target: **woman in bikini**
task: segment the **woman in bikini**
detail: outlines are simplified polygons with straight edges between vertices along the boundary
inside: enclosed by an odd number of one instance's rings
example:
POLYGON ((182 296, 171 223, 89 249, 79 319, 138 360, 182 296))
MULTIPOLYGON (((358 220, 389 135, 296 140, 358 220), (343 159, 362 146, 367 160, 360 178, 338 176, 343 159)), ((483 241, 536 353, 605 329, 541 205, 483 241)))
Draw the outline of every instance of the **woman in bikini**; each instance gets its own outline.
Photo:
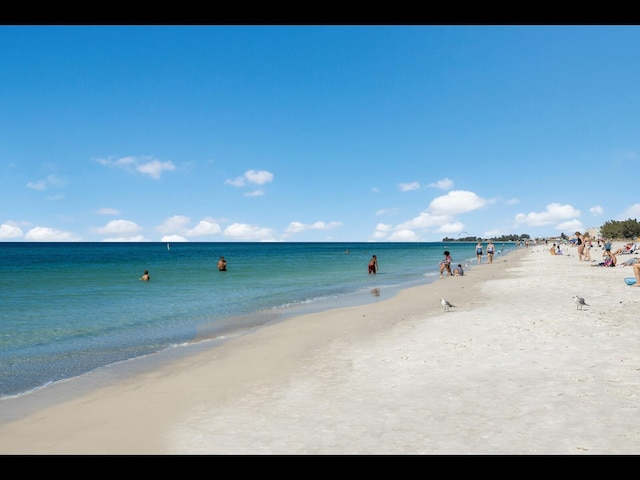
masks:
POLYGON ((578 257, 579 261, 583 261, 584 251, 584 238, 582 234, 578 231, 576 231, 575 234, 577 238, 576 240, 576 244, 578 248, 578 257))

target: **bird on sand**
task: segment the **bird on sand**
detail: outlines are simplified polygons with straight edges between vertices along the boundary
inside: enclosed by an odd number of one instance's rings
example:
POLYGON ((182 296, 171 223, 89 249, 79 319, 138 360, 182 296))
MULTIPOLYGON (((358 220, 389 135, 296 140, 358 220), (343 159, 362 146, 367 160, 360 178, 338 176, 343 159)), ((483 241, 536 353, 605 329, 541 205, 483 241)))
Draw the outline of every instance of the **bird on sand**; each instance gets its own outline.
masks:
POLYGON ((585 302, 585 299, 576 295, 574 295, 573 298, 574 302, 576 303, 577 309, 582 310, 583 306, 591 306, 585 302))
POLYGON ((443 307, 443 311, 449 311, 449 309, 453 307, 455 308, 455 305, 452 304, 444 298, 441 299, 441 304, 443 307))

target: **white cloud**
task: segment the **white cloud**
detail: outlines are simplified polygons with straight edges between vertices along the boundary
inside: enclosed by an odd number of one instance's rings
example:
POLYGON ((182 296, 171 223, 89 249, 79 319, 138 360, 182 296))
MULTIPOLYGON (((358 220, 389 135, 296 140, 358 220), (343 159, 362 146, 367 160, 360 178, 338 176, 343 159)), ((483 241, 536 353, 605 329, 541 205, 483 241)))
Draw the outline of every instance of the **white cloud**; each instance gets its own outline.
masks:
POLYGON ((285 230, 285 232, 290 233, 297 233, 303 231, 308 228, 308 226, 300 222, 294 221, 295 222, 291 222, 285 230))
POLYGON ((121 234, 132 234, 137 232, 142 229, 134 222, 126 220, 119 219, 110 221, 103 227, 93 229, 95 233, 102 235, 121 234))
POLYGON ((393 226, 388 224, 378 223, 375 228, 375 230, 373 236, 376 239, 382 239, 386 238, 389 234, 389 233, 393 231, 393 226))
POLYGON ((175 165, 170 161, 162 162, 156 159, 149 157, 144 157, 140 159, 136 157, 130 156, 128 157, 123 157, 115 160, 99 158, 97 162, 103 165, 123 169, 130 172, 138 172, 155 179, 159 179, 163 172, 175 170, 175 165))
POLYGON ((101 158, 97 159, 97 162, 103 165, 110 166, 114 166, 120 168, 127 168, 131 166, 135 165, 136 161, 135 157, 128 156, 130 157, 123 157, 116 160, 103 159, 101 158))
POLYGON ((238 240, 267 241, 273 241, 273 233, 272 229, 239 223, 235 223, 224 229, 223 235, 232 239, 238 240))
POLYGON ((114 237, 106 238, 101 241, 105 242, 145 242, 149 241, 148 239, 143 236, 139 235, 138 236, 128 237, 114 237))
POLYGON ((300 222, 294 221, 289 224, 285 231, 287 233, 298 233, 302 231, 309 230, 330 230, 342 226, 342 223, 333 221, 328 223, 318 221, 312 224, 304 224, 300 222))
POLYGON ((228 179, 223 183, 233 186, 237 187, 241 187, 245 185, 245 181, 244 177, 240 176, 241 177, 237 177, 234 179, 228 179))
POLYGON ((412 182, 408 183, 400 183, 398 186, 399 190, 403 192, 409 191, 416 190, 420 189, 420 184, 417 182, 412 182))
POLYGON ((220 226, 215 221, 208 219, 203 219, 192 229, 188 229, 183 233, 188 237, 196 237, 212 235, 219 234, 222 230, 220 226))
POLYGON ((446 195, 435 198, 428 207, 428 211, 437 215, 445 215, 449 216, 472 211, 481 208, 491 202, 469 191, 458 190, 448 192, 446 195))
POLYGON ((417 216, 396 226, 396 230, 409 229, 426 229, 440 225, 447 221, 449 217, 445 215, 433 215, 427 212, 422 212, 417 216))
POLYGON ((272 182, 274 175, 268 171, 264 171, 248 170, 244 175, 248 182, 253 183, 259 185, 261 185, 272 182))
POLYGON ((603 209, 600 205, 596 205, 596 206, 590 208, 589 210, 594 216, 603 214, 603 209))
POLYGON ((451 223, 446 223, 441 225, 437 230, 437 232, 443 233, 447 234, 456 233, 463 231, 465 227, 463 226, 465 225, 460 222, 455 222, 451 223))
POLYGON ((19 238, 23 236, 23 232, 21 228, 11 225, 5 223, 0 226, 0 240, 15 238, 19 238))
POLYGON ((567 235, 573 235, 575 231, 581 231, 585 230, 583 226, 582 222, 576 219, 572 219, 558 224, 554 227, 559 231, 564 232, 568 232, 567 235))
POLYGON ((523 224, 531 227, 548 225, 565 220, 581 216, 581 212, 570 205, 563 205, 555 203, 547 205, 545 212, 532 212, 527 214, 519 213, 515 216, 515 220, 516 226, 523 224))
POLYGON ((443 179, 433 183, 431 183, 427 186, 434 188, 436 188, 444 190, 449 190, 454 187, 453 186, 453 181, 447 178, 443 179))
POLYGON ((414 231, 408 230, 399 230, 394 232, 389 236, 388 240, 391 241, 406 242, 413 241, 417 241, 418 237, 414 231))
POLYGON ((169 161, 161 162, 158 160, 152 160, 152 161, 136 166, 136 170, 155 179, 159 179, 162 173, 166 171, 171 171, 175 170, 175 165, 169 161))
POLYGON ((187 227, 191 221, 190 217, 180 215, 176 215, 166 219, 163 223, 155 228, 156 231, 162 234, 169 234, 184 231, 187 227))
POLYGON ((183 237, 179 235, 167 235, 162 237, 161 238, 160 242, 187 242, 188 240, 183 237))
MULTIPOLYGON (((456 219, 456 215, 467 213, 479 209, 496 202, 496 200, 485 199, 469 191, 458 190, 450 191, 446 194, 433 199, 427 209, 416 216, 393 227, 387 226, 383 229, 378 225, 373 235, 374 239, 380 240, 386 238, 392 240, 409 239, 406 241, 415 241, 419 239, 421 231, 432 229, 436 232, 450 234, 461 232, 465 227, 463 223, 456 219), (389 231, 394 232, 389 235, 389 231)), ((453 185, 446 179, 441 181, 441 185, 453 185)))
POLYGON ((46 227, 34 227, 27 232, 25 236, 25 240, 30 241, 81 241, 81 238, 77 237, 72 233, 46 227))
POLYGON ((223 183, 233 186, 238 187, 242 187, 249 183, 259 185, 263 185, 272 182, 274 175, 270 172, 263 170, 259 171, 253 170, 249 170, 242 175, 233 179, 228 179, 223 183))
POLYGON ((220 225, 213 219, 208 217, 204 218, 193 228, 188 228, 191 220, 188 216, 176 215, 166 219, 163 223, 155 228, 156 231, 164 235, 160 241, 186 241, 185 237, 199 237, 218 234, 222 232, 220 225), (178 240, 171 240, 171 236, 175 236, 178 240))

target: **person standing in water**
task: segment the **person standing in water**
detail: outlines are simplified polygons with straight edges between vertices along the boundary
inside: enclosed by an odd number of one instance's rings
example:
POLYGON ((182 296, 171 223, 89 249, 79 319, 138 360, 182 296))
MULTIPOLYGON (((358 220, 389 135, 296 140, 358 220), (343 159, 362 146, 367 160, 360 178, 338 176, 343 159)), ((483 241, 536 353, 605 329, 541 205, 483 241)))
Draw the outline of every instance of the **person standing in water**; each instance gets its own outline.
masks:
POLYGON ((224 257, 225 256, 221 256, 217 264, 217 267, 219 271, 226 271, 227 269, 227 263, 224 257))
POLYGON ((140 280, 144 281, 148 281, 150 280, 150 276, 148 270, 145 270, 143 274, 139 279, 140 280))
POLYGON ((368 273, 371 274, 376 274, 378 270, 378 266, 377 257, 376 255, 373 255, 369 262, 368 267, 368 273))

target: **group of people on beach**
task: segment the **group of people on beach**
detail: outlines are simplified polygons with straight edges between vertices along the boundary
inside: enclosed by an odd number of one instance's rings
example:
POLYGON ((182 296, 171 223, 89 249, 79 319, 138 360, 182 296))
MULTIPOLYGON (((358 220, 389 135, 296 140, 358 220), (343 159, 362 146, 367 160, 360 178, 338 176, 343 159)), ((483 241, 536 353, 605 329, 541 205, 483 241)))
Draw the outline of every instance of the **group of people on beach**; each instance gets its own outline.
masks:
POLYGON ((588 233, 583 234, 577 230, 575 233, 576 239, 576 243, 578 250, 578 261, 592 261, 590 252, 592 247, 592 241, 588 233))
MULTIPOLYGON (((451 256, 449 251, 444 251, 444 258, 440 263, 440 275, 442 278, 445 272, 450 276, 460 276, 464 275, 463 265, 459 264, 452 270, 451 266, 452 262, 451 256)), ((495 246, 492 241, 489 241, 486 247, 486 252, 487 260, 490 265, 493 261, 493 258, 496 252, 495 246)), ((479 266, 481 263, 484 251, 485 251, 481 240, 479 240, 475 248, 475 252, 477 257, 477 262, 479 266)))
POLYGON ((440 277, 443 277, 445 270, 449 276, 463 276, 464 272, 463 268, 461 264, 458 264, 452 271, 451 265, 452 263, 452 259, 449 251, 445 250, 443 254, 444 254, 444 259, 440 263, 440 277))
MULTIPOLYGON (((451 276, 460 276, 464 275, 464 271, 462 265, 458 264, 452 271, 451 265, 452 261, 451 256, 449 251, 444 251, 445 258, 440 264, 440 276, 442 277, 445 271, 451 276)), ((378 271, 378 263, 377 256, 373 255, 370 260, 368 264, 368 274, 376 274, 378 271)))
MULTIPOLYGON (((615 267, 618 266, 617 259, 617 255, 635 253, 637 246, 636 242, 626 244, 625 247, 621 247, 614 251, 612 251, 611 241, 604 244, 604 250, 603 254, 604 260, 593 266, 615 267)), ((632 266, 633 271, 636 282, 631 286, 640 287, 640 261, 636 258, 632 258, 618 265, 622 267, 627 266, 632 266)))
MULTIPOLYGON (((632 285, 636 287, 640 287, 640 262, 636 259, 631 259, 618 265, 617 255, 634 254, 637 249, 637 242, 629 242, 624 246, 613 251, 611 241, 607 241, 602 244, 603 250, 603 260, 590 266, 601 267, 632 266, 636 282, 632 285)), ((592 247, 592 241, 588 233, 583 234, 577 230, 575 233, 576 238, 575 243, 577 247, 578 261, 587 261, 592 262, 590 251, 592 247)), ((559 243, 556 248, 555 243, 549 251, 553 254, 560 254, 555 250, 560 248, 559 243)), ((600 239, 597 246, 601 246, 600 239)))
MULTIPOLYGON (((495 247, 492 241, 489 241, 486 247, 486 254, 488 263, 492 263, 495 252, 496 252, 495 247)), ((477 262, 480 266, 483 255, 483 245, 481 240, 479 240, 476 246, 476 250, 477 262)))

